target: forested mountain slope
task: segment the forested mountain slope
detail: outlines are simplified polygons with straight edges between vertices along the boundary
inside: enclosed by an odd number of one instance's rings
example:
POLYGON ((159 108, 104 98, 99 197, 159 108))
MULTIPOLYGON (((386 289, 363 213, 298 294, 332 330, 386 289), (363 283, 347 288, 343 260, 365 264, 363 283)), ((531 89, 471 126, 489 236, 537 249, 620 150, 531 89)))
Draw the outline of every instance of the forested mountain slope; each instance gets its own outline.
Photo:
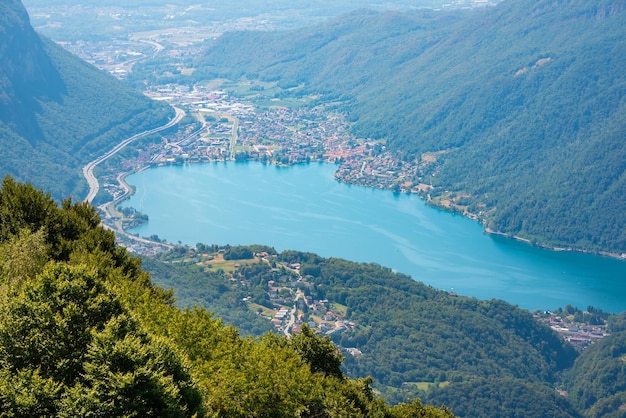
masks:
MULTIPOLYGON (((262 251, 276 255, 274 263, 252 258, 233 259, 234 271, 222 264, 208 268, 202 253, 211 251, 204 247, 196 252, 182 246, 157 259, 146 260, 144 266, 153 276, 154 282, 165 288, 172 287, 179 307, 200 306, 218 314, 226 323, 236 325, 245 334, 260 335, 276 325, 272 320, 279 307, 288 310, 297 305, 296 324, 306 323, 330 335, 346 355, 342 369, 353 378, 372 376, 374 386, 391 404, 418 396, 431 405, 455 405, 455 414, 468 417, 514 416, 525 417, 579 417, 580 413, 565 397, 555 395, 554 387, 561 373, 572 365, 578 353, 552 330, 536 321, 530 313, 498 300, 485 301, 453 295, 435 289, 379 265, 353 262, 292 251, 280 252, 250 246, 250 253, 262 251), (287 267, 300 263, 299 276, 287 267), (298 292, 311 299, 292 300, 298 292)), ((234 247, 225 249, 225 257, 234 247)))
POLYGON ((66 199, 60 206, 48 195, 27 184, 17 183, 7 176, 0 187, 0 411, 2 416, 67 416, 252 417, 377 417, 385 418, 453 417, 446 408, 423 407, 418 401, 391 407, 373 394, 369 379, 349 379, 340 371, 341 357, 328 337, 318 337, 305 328, 291 340, 271 333, 258 340, 242 338, 234 328, 225 326, 203 309, 180 310, 173 305, 172 294, 153 285, 138 261, 116 244, 113 232, 103 229, 94 207, 66 199))
POLYGON ((21 180, 27 180, 47 189, 57 198, 71 194, 82 198, 87 184, 82 179, 81 169, 83 165, 128 136, 158 125, 166 120, 171 111, 163 105, 153 102, 141 94, 122 85, 119 81, 76 58, 49 40, 40 38, 31 27, 27 13, 19 0, 0 1, 0 154, 0 173, 12 175, 21 180))
POLYGON ((624 417, 626 405, 626 332, 619 332, 603 339, 586 350, 583 356, 576 360, 573 367, 566 373, 566 386, 571 400, 584 411, 587 416, 600 417, 624 417))
POLYGON ((492 8, 464 13, 423 12, 411 14, 356 12, 312 29, 282 33, 228 33, 212 44, 198 63, 197 77, 227 76, 233 78, 244 75, 279 81, 283 87, 301 86, 299 94, 320 93, 329 99, 343 99, 343 108, 355 123, 354 132, 360 136, 386 138, 389 148, 406 160, 423 163, 423 152, 437 152, 437 163, 428 165, 426 180, 436 186, 431 197, 444 196, 482 218, 490 228, 550 245, 597 251, 626 252, 626 201, 622 198, 626 190, 626 141, 626 31, 626 0, 585 1, 581 0, 507 0, 492 8))

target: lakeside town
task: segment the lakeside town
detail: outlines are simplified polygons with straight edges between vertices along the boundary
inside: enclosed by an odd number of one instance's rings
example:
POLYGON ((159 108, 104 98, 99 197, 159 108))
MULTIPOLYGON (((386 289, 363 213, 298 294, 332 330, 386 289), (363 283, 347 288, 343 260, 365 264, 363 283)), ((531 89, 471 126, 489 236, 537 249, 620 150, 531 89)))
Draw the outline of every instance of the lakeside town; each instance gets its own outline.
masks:
MULTIPOLYGON (((356 138, 350 131, 350 125, 342 114, 333 110, 331 103, 314 106, 289 106, 280 99, 269 99, 268 104, 259 107, 253 99, 236 97, 214 85, 200 85, 192 86, 171 84, 148 88, 145 94, 154 99, 168 102, 186 115, 181 123, 162 134, 154 135, 150 140, 135 142, 129 152, 112 158, 99 166, 97 175, 100 183, 100 193, 94 202, 103 210, 103 223, 117 233, 120 244, 139 254, 152 255, 172 248, 154 237, 137 237, 126 231, 149 220, 148 214, 143 214, 132 208, 124 208, 122 202, 133 190, 124 180, 126 176, 152 166, 231 161, 258 161, 269 164, 288 165, 315 161, 336 164, 335 178, 344 183, 390 190, 401 193, 418 193, 426 199, 432 186, 424 183, 422 170, 436 160, 436 156, 424 155, 420 164, 402 162, 387 151, 383 141, 370 139, 356 138)), ((255 84, 246 87, 248 94, 256 92, 255 84)))
MULTIPOLYGON (((390 190, 399 193, 417 193, 432 205, 446 208, 476 219, 480 216, 469 213, 468 208, 460 205, 457 197, 445 193, 431 196, 439 153, 424 154, 412 162, 402 161, 386 149, 384 139, 356 138, 350 132, 350 124, 343 115, 335 110, 335 103, 326 103, 318 97, 294 98, 275 83, 263 83, 258 80, 240 80, 236 82, 221 80, 192 84, 190 76, 195 72, 192 62, 210 42, 226 32, 248 30, 265 31, 310 25, 322 16, 306 16, 292 9, 256 16, 216 19, 214 11, 201 6, 183 7, 169 5, 144 8, 81 6, 60 12, 53 7, 40 6, 31 11, 35 25, 40 30, 65 34, 59 42, 65 48, 101 69, 142 89, 146 95, 156 100, 165 101, 185 111, 187 116, 177 131, 171 131, 152 142, 133 143, 133 151, 100 166, 97 174, 102 185, 96 203, 114 202, 108 206, 105 223, 118 232, 120 243, 141 254, 155 254, 168 248, 163 243, 149 244, 150 239, 136 239, 124 231, 148 220, 147 216, 133 210, 123 215, 115 206, 127 196, 131 189, 124 181, 125 176, 151 166, 237 160, 259 161, 272 164, 287 165, 317 161, 337 164, 336 179, 343 183, 390 190), (70 39, 67 35, 73 25, 92 15, 96 10, 99 30, 112 31, 110 37, 85 33, 82 38, 70 39), (202 19, 210 15, 214 18, 201 24, 202 19)), ((457 0, 440 5, 444 9, 459 9, 489 6, 498 2, 482 0, 457 0)))
POLYGON ((288 165, 318 161, 337 165, 336 179, 344 183, 389 190, 401 193, 418 193, 425 197, 432 186, 424 182, 424 168, 436 161, 433 156, 423 156, 420 162, 413 164, 402 161, 386 150, 384 141, 365 138, 356 138, 350 131, 350 125, 342 114, 328 109, 326 104, 309 107, 290 107, 282 105, 278 100, 271 106, 258 107, 251 101, 231 96, 226 91, 203 86, 166 85, 147 89, 146 94, 156 100, 162 100, 185 110, 188 119, 176 131, 163 136, 159 140, 135 145, 133 155, 116 160, 106 166, 100 175, 103 189, 114 199, 124 194, 128 187, 119 181, 120 175, 124 175, 153 166, 223 161, 258 161, 271 164, 288 165))

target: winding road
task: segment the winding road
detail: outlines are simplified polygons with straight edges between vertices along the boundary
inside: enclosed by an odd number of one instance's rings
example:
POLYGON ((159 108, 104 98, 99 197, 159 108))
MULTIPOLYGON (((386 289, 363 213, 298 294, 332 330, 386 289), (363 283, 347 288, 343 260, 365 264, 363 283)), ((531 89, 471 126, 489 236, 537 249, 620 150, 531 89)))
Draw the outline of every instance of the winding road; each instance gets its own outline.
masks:
POLYGON ((89 192, 84 201, 91 203, 99 191, 99 183, 93 172, 94 168, 99 164, 113 156, 129 144, 137 139, 169 128, 180 122, 185 115, 185 113, 182 109, 174 107, 176 113, 174 118, 164 125, 153 129, 142 132, 124 140, 118 144, 108 152, 92 161, 83 167, 83 174, 89 185, 89 192))

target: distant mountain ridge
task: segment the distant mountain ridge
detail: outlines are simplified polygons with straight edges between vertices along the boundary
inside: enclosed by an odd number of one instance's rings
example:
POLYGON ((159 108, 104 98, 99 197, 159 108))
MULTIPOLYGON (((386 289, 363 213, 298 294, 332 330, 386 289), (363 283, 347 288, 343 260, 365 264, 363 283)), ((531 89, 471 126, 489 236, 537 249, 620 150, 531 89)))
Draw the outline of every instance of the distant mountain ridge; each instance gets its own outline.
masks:
POLYGON ((228 33, 212 44, 198 64, 197 77, 227 76, 234 78, 244 75, 279 81, 285 87, 303 85, 299 92, 325 94, 327 98, 344 100, 343 109, 355 123, 353 132, 362 137, 386 138, 388 147, 406 160, 423 163, 423 153, 437 153, 438 162, 427 169, 427 180, 435 186, 432 197, 444 199, 483 218, 486 227, 551 246, 620 253, 626 253, 626 199, 626 178, 623 174, 626 163, 626 39, 626 2, 622 0, 583 1, 579 0, 509 0, 489 9, 464 13, 422 12, 413 14, 356 12, 317 27, 288 33, 228 33))
POLYGON ((166 120, 171 111, 164 105, 153 102, 140 93, 123 86, 121 82, 76 58, 49 40, 39 36, 30 25, 28 14, 19 0, 7 0, 0 3, 0 151, 3 155, 0 167, 1 175, 9 174, 47 189, 56 197, 71 195, 82 197, 87 184, 82 180, 80 167, 126 137, 157 125, 166 120))

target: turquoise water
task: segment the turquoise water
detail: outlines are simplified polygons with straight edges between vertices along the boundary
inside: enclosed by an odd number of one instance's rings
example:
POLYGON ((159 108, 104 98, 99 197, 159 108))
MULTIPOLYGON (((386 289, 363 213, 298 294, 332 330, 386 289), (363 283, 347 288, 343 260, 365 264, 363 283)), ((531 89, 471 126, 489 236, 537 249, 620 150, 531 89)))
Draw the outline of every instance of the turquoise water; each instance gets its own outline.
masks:
POLYGON ((583 308, 592 305, 614 313, 626 310, 626 262, 603 257, 574 253, 542 250, 520 242, 485 234, 479 224, 471 220, 426 206, 418 197, 337 183, 333 177, 335 166, 317 163, 290 167, 279 167, 257 163, 241 163, 227 162, 153 168, 128 177, 128 182, 137 188, 136 194, 124 204, 149 214, 150 222, 131 231, 143 236, 157 235, 171 242, 193 245, 199 242, 210 244, 267 244, 280 251, 290 249, 313 252, 326 257, 339 257, 355 261, 376 262, 437 288, 483 299, 499 298, 527 309, 552 309, 569 304, 583 308))

